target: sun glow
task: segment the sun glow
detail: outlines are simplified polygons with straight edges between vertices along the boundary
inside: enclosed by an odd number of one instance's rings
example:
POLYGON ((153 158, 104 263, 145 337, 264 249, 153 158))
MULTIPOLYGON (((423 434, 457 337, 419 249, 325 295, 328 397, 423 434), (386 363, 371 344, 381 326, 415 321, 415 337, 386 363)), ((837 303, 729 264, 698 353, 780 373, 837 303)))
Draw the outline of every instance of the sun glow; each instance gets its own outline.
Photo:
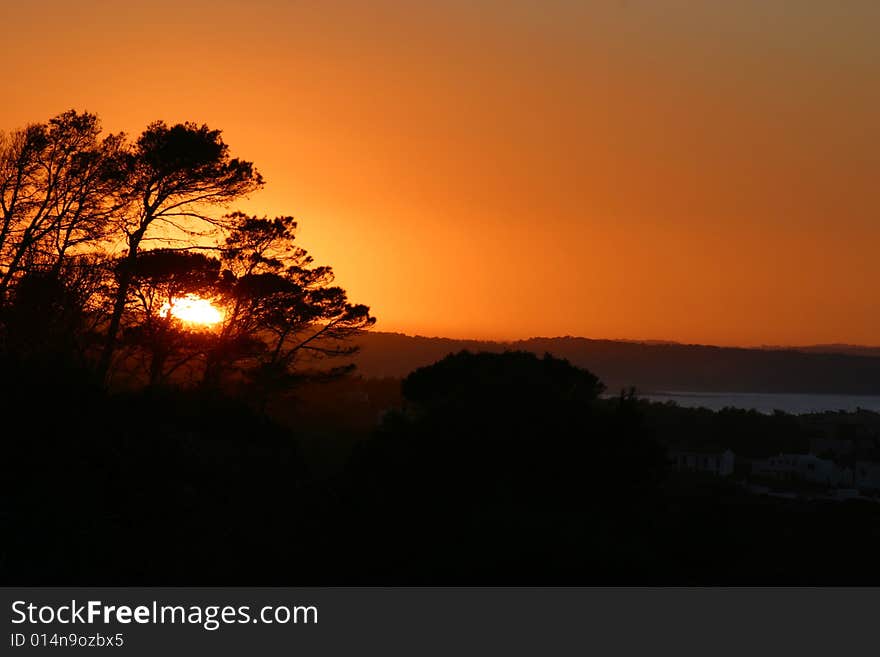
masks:
POLYGON ((172 299, 171 303, 166 302, 159 311, 160 316, 167 317, 169 313, 174 317, 185 323, 209 326, 215 325, 223 320, 223 313, 208 300, 192 294, 172 299))

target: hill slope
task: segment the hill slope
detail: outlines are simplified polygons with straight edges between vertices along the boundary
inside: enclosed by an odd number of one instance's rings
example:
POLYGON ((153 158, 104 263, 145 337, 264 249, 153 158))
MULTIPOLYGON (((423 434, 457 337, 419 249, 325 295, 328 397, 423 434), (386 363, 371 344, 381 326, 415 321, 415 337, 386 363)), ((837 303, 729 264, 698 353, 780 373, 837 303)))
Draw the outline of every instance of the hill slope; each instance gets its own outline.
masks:
POLYGON ((406 336, 402 334, 374 332, 362 336, 359 341, 361 352, 354 358, 362 374, 367 377, 404 376, 415 368, 435 362, 450 353, 464 349, 479 351, 525 350, 540 354, 547 352, 593 371, 606 383, 611 391, 632 385, 643 391, 769 392, 822 393, 880 395, 880 354, 874 355, 871 349, 854 353, 836 353, 828 348, 778 349, 751 349, 665 343, 650 343, 565 337, 557 338, 535 338, 507 343, 499 342, 406 336))

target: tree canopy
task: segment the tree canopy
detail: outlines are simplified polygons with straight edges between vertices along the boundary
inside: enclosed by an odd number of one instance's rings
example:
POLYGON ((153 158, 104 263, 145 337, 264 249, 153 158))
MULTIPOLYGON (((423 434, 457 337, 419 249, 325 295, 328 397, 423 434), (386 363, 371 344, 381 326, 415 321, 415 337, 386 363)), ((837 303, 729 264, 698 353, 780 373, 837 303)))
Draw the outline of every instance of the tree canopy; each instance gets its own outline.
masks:
POLYGON ((195 122, 176 123, 152 122, 134 139, 124 134, 103 135, 97 115, 71 110, 51 119, 0 136, 0 355, 9 356, 14 345, 22 346, 30 335, 44 335, 70 351, 110 386, 121 379, 139 386, 164 384, 218 386, 246 382, 266 393, 288 387, 305 372, 343 371, 321 365, 323 359, 351 353, 350 338, 376 323, 367 306, 350 302, 328 266, 318 266, 295 240, 297 223, 291 216, 268 218, 230 211, 229 205, 264 186, 263 178, 252 162, 233 156, 220 131, 195 122), (178 312, 184 299, 215 312, 216 322, 192 321, 178 312), (35 299, 51 300, 38 317, 31 311, 35 299))

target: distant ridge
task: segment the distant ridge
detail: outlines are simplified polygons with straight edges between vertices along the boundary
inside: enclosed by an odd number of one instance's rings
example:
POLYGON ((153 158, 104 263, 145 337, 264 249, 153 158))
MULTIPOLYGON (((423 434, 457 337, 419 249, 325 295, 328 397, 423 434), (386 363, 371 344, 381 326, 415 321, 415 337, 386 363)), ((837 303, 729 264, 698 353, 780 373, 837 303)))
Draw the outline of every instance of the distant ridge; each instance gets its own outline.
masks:
POLYGON ((773 350, 792 350, 810 353, 843 354, 880 357, 880 347, 834 343, 830 344, 823 344, 793 347, 777 346, 766 346, 761 348, 773 350))
POLYGON ((398 333, 371 332, 358 339, 362 350, 354 359, 363 375, 369 377, 402 377, 414 369, 435 362, 448 354, 462 350, 485 351, 523 350, 541 354, 548 352, 595 372, 612 391, 633 385, 643 391, 772 392, 880 395, 880 348, 849 345, 820 345, 801 347, 776 347, 740 348, 652 341, 605 340, 574 337, 542 337, 506 342, 411 336, 398 333))

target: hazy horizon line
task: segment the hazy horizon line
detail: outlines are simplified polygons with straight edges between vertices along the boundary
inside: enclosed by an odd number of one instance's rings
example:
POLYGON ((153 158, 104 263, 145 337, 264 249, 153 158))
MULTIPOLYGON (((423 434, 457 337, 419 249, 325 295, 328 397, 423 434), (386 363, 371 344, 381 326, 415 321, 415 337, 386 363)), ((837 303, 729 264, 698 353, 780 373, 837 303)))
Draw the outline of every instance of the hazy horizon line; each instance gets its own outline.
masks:
POLYGON ((748 344, 736 343, 726 344, 707 342, 697 342, 650 338, 623 338, 597 337, 570 334, 560 335, 533 335, 528 337, 512 338, 466 337, 459 337, 437 334, 433 335, 388 329, 369 332, 434 340, 445 340, 467 342, 478 342, 508 344, 533 340, 553 340, 574 339, 609 342, 617 342, 638 344, 694 346, 739 349, 789 350, 827 348, 840 348, 874 350, 880 350, 880 344, 875 345, 844 342, 827 342, 792 344, 748 344))

